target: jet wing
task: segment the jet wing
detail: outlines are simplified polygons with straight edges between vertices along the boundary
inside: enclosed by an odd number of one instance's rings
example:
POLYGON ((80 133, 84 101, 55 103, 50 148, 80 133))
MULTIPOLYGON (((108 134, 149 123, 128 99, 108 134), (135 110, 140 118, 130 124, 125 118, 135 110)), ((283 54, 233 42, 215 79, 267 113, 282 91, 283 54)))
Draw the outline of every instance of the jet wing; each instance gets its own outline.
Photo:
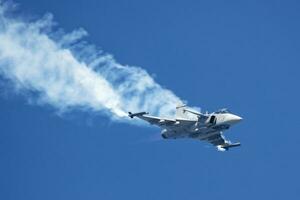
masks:
POLYGON ((207 141, 218 148, 219 151, 225 151, 229 149, 230 148, 240 146, 240 143, 231 143, 230 141, 226 140, 221 131, 211 135, 205 138, 202 139, 207 141))
POLYGON ((145 112, 135 113, 130 113, 129 111, 129 117, 134 118, 132 117, 137 117, 143 120, 148 122, 153 125, 162 126, 172 125, 176 123, 176 120, 174 119, 170 119, 157 117, 149 115, 147 115, 149 114, 145 112))

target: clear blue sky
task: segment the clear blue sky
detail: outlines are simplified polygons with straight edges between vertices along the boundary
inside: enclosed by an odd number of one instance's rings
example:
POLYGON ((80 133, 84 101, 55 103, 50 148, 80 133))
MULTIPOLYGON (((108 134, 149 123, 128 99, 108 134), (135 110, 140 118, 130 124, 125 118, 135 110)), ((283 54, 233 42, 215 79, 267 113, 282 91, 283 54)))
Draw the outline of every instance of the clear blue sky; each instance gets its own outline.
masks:
POLYGON ((113 54, 119 63, 140 66, 156 76, 156 81, 175 92, 180 97, 187 100, 190 105, 199 106, 210 111, 225 107, 242 116, 244 121, 224 134, 233 141, 240 141, 242 146, 224 153, 218 152, 201 141, 183 140, 170 141, 158 140, 160 129, 115 123, 91 113, 73 112, 60 118, 51 107, 29 105, 24 97, 12 94, 1 86, 0 110, 0 200, 61 200, 164 199, 297 199, 299 195, 300 162, 299 158, 300 126, 299 119, 300 31, 300 1, 182 1, 134 0, 130 1, 102 0, 19 0, 21 13, 26 16, 41 16, 46 12, 51 12, 60 26, 69 31, 79 27, 85 28, 89 33, 88 41, 113 54))

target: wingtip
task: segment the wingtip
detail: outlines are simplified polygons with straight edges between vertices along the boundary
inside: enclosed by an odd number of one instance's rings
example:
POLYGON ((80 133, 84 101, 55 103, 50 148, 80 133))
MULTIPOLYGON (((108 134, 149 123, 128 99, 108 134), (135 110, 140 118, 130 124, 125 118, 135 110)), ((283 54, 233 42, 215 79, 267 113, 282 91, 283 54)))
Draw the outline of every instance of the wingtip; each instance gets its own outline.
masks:
POLYGON ((128 116, 131 118, 134 118, 136 116, 142 116, 146 114, 148 114, 148 112, 144 112, 134 113, 128 112, 128 116))
POLYGON ((131 118, 133 118, 133 116, 132 112, 128 112, 128 116, 131 118))

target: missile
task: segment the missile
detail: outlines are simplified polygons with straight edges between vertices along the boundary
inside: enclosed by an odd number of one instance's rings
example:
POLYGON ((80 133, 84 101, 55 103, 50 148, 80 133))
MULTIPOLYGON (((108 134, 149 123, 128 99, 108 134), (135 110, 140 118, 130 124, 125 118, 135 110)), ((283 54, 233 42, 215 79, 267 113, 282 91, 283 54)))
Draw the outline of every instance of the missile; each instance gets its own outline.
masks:
POLYGON ((146 112, 142 112, 134 113, 128 112, 128 116, 131 118, 138 116, 142 116, 146 114, 150 114, 146 112))
POLYGON ((228 144, 220 145, 217 146, 218 150, 223 151, 225 151, 229 149, 229 148, 236 147, 241 145, 242 144, 238 142, 236 143, 232 143, 228 144))

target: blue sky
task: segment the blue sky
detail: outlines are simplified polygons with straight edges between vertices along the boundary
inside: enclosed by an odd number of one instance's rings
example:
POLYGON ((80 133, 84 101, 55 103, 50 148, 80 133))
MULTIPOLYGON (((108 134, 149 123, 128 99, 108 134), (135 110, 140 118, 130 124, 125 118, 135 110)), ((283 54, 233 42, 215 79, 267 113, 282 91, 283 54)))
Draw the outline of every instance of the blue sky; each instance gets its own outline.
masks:
POLYGON ((55 110, 49 106, 30 105, 24 95, 14 95, 6 84, 1 84, 0 113, 0 198, 11 200, 27 199, 34 200, 71 199, 75 200, 114 199, 244 199, 264 198, 281 199, 296 199, 300 188, 298 183, 300 162, 298 145, 300 141, 298 116, 299 110, 299 97, 298 90, 300 69, 299 64, 300 39, 299 14, 300 5, 298 1, 150 1, 79 0, 75 1, 61 0, 44 1, 36 0, 18 0, 21 15, 30 18, 37 18, 50 11, 59 25, 67 31, 82 27, 89 32, 88 41, 100 47, 107 52, 113 54, 117 61, 123 64, 141 66, 154 76, 156 81, 173 92, 193 106, 199 106, 204 110, 212 111, 224 107, 243 117, 244 121, 224 134, 233 141, 240 141, 242 146, 223 153, 199 141, 189 140, 179 140, 173 141, 159 140, 159 129, 112 122, 105 117, 101 117, 93 113, 74 111, 61 116, 57 115, 55 110))

